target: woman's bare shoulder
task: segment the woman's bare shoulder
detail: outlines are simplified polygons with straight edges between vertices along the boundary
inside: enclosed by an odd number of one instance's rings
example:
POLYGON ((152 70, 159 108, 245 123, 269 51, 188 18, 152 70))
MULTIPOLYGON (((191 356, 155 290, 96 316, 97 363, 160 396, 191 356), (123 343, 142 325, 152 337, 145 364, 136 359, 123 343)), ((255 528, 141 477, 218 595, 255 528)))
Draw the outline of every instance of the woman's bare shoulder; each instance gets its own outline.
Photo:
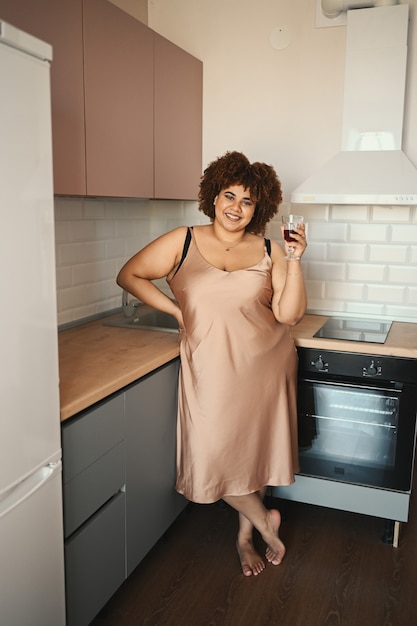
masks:
POLYGON ((179 226, 169 231, 163 235, 161 235, 158 239, 162 238, 180 241, 181 239, 184 240, 186 236, 188 230, 188 226, 179 226))
POLYGON ((182 247, 185 241, 186 236, 188 228, 187 226, 179 226, 161 235, 155 239, 150 242, 143 250, 145 251, 150 250, 148 251, 158 250, 162 246, 167 246, 171 249, 182 247))
POLYGON ((285 252, 281 244, 277 241, 273 239, 271 239, 271 257, 273 261, 276 260, 283 260, 284 256, 285 256, 285 252))

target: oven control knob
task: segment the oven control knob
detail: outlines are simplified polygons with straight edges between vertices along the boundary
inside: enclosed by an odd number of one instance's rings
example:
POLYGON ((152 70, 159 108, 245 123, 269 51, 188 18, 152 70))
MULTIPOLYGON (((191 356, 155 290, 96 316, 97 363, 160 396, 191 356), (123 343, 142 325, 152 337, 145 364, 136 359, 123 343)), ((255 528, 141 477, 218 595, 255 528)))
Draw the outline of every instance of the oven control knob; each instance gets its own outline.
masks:
POLYGON ((372 360, 369 366, 363 368, 363 375, 366 376, 375 376, 381 373, 381 367, 380 367, 376 365, 374 360, 372 360))
POLYGON ((322 357, 320 354, 319 356, 316 360, 311 362, 311 364, 315 369, 319 371, 323 371, 326 367, 327 369, 328 364, 324 362, 322 357))

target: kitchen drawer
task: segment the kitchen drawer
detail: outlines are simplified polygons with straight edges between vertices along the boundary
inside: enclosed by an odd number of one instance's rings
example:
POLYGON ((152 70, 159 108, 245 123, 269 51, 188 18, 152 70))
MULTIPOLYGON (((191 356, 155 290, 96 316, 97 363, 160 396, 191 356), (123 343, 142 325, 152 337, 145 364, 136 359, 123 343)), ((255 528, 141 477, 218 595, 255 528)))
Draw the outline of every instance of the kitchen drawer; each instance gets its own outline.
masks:
POLYGON ((72 479, 63 485, 64 505, 64 527, 65 537, 68 537, 104 504, 121 489, 125 481, 125 465, 124 442, 121 442, 72 479))
POLYGON ((123 582, 125 578, 125 493, 120 493, 109 502, 105 506, 65 543, 65 562, 67 617, 67 626, 87 626, 106 603, 123 582))
POLYGON ((119 394, 114 397, 101 403, 93 409, 84 412, 77 417, 62 426, 63 472, 64 483, 68 482, 124 439, 123 423, 124 405, 124 394, 119 394))

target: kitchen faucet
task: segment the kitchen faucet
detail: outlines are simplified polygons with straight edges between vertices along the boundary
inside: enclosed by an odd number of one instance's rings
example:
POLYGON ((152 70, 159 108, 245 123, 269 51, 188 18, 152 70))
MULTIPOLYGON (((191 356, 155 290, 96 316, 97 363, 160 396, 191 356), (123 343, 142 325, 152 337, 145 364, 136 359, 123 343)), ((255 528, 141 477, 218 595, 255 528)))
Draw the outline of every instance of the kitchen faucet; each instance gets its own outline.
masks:
POLYGON ((140 307, 142 303, 138 299, 133 299, 129 301, 129 293, 123 288, 122 297, 122 307, 124 315, 125 316, 130 318, 136 316, 138 307, 140 307))

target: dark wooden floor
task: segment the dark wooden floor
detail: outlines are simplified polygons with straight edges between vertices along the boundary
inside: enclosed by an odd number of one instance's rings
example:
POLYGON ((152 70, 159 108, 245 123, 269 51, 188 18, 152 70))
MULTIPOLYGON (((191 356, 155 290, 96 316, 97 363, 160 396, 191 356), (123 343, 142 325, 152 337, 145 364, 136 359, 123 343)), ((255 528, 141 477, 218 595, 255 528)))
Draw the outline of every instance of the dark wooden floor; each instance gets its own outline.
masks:
POLYGON ((140 626, 144 625, 203 626, 417 626, 417 503, 413 501, 409 522, 401 526, 400 543, 397 549, 382 542, 384 523, 381 519, 296 503, 283 503, 285 518, 281 528, 281 537, 288 550, 281 566, 267 565, 266 570, 257 577, 246 578, 241 573, 234 545, 237 525, 237 514, 230 509, 214 505, 190 505, 119 590, 93 622, 93 626, 140 626))

